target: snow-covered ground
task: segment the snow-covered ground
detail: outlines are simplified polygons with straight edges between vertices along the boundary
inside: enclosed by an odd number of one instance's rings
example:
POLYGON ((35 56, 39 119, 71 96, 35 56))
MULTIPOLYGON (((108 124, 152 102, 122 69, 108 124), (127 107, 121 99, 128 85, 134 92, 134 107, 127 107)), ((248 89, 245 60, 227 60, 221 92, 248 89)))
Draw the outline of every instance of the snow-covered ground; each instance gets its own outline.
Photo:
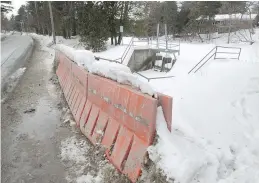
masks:
MULTIPOLYGON (((167 130, 162 114, 161 109, 158 109, 157 126, 157 130, 159 138, 158 143, 149 149, 150 157, 170 180, 174 179, 181 183, 194 183, 198 182, 207 183, 241 183, 245 182, 254 183, 258 182, 259 178, 259 115, 258 111, 259 107, 259 57, 258 30, 254 37, 256 42, 252 45, 242 43, 229 45, 219 44, 217 45, 241 47, 242 49, 240 60, 212 60, 205 65, 200 71, 195 74, 187 75, 187 72, 208 52, 216 45, 212 44, 189 44, 185 43, 181 45, 181 54, 174 67, 167 75, 175 75, 176 77, 168 79, 151 80, 151 84, 158 91, 173 97, 174 101, 173 108, 173 129, 171 133, 167 130)), ((141 72, 151 77, 157 74, 152 71, 141 72)))
MULTIPOLYGON (((150 77, 171 75, 176 76, 174 78, 151 80, 150 84, 154 90, 172 96, 174 101, 173 106, 172 133, 167 130, 164 118, 162 114, 162 109, 158 107, 157 124, 158 143, 149 148, 149 154, 152 161, 162 170, 163 174, 167 176, 168 182, 191 183, 241 183, 245 182, 250 183, 256 183, 259 179, 259 95, 259 29, 256 29, 256 34, 252 36, 255 42, 252 46, 249 43, 241 42, 226 44, 226 37, 222 36, 218 39, 214 39, 211 43, 189 43, 187 42, 181 43, 181 53, 178 57, 175 65, 169 73, 159 73, 151 70, 141 72, 146 76, 150 77), (241 55, 239 60, 211 60, 199 71, 195 74, 187 75, 188 71, 212 49, 217 45, 221 46, 242 47, 241 55)), ((112 59, 116 59, 122 55, 126 46, 119 46, 115 47, 111 47, 106 51, 94 54, 112 59)), ((68 44, 63 40, 63 44, 68 45, 78 45, 70 40, 68 44)), ((143 79, 140 75, 138 79, 143 79)))
POLYGON ((154 146, 150 148, 150 157, 164 172, 169 178, 173 178, 182 183, 193 182, 207 182, 214 183, 222 181, 231 182, 256 182, 259 178, 259 144, 257 143, 259 139, 259 116, 258 112, 259 104, 259 63, 240 62, 232 61, 218 61, 206 67, 206 71, 202 70, 203 74, 176 77, 172 79, 158 80, 151 81, 152 85, 156 87, 160 92, 167 94, 173 97, 174 101, 173 108, 173 129, 171 133, 167 131, 161 111, 158 111, 157 130, 159 137, 158 143, 154 146))

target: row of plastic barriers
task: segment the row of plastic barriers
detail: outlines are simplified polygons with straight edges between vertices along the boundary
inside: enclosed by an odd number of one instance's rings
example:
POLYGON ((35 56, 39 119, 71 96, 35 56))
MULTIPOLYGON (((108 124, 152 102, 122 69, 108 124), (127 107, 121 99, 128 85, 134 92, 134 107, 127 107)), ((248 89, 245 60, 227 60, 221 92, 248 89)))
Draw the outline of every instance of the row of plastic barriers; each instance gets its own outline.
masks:
POLYGON ((82 132, 94 145, 101 144, 106 150, 106 155, 110 162, 122 173, 128 176, 132 182, 136 182, 141 173, 148 146, 152 145, 156 132, 156 122, 157 106, 162 105, 164 114, 169 130, 171 130, 172 108, 172 98, 159 93, 158 100, 152 97, 144 94, 134 89, 129 86, 120 84, 112 80, 96 75, 87 72, 86 70, 67 58, 62 52, 56 52, 56 57, 58 61, 58 67, 56 71, 63 93, 78 126, 82 132))

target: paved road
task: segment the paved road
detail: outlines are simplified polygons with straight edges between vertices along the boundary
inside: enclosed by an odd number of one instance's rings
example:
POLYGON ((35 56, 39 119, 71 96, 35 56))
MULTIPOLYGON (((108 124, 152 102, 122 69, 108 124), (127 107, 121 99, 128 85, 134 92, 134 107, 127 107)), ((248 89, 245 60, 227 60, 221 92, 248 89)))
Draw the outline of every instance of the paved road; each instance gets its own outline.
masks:
POLYGON ((13 35, 7 36, 1 43, 1 90, 3 88, 8 77, 18 69, 21 67, 24 67, 25 64, 28 59, 31 55, 33 46, 33 41, 31 37, 29 36, 23 36, 19 35, 15 34, 17 35, 13 35))

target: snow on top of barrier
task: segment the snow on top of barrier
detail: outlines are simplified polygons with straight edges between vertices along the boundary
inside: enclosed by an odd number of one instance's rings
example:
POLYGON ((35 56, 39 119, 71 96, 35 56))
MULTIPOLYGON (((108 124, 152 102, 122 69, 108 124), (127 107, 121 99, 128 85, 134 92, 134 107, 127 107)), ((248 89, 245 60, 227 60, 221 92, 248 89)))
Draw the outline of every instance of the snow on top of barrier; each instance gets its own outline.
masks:
POLYGON ((94 59, 94 55, 91 51, 87 50, 75 50, 75 49, 65 45, 61 44, 57 44, 55 47, 56 50, 58 50, 63 53, 71 60, 72 60, 78 64, 79 66, 84 67, 90 72, 94 74, 100 75, 100 76, 111 79, 118 82, 119 83, 129 85, 140 90, 142 93, 147 94, 151 96, 157 97, 155 90, 152 88, 148 82, 139 80, 137 76, 133 75, 130 69, 130 68, 125 65, 113 62, 103 61, 97 61, 94 59))
POLYGON ((133 75, 129 68, 129 67, 126 66, 121 64, 105 61, 100 61, 98 62, 94 62, 90 71, 90 72, 116 81, 119 83, 129 85, 139 89, 141 92, 147 94, 151 96, 155 96, 156 97, 155 91, 153 89, 147 82, 141 81, 136 77, 138 76, 133 75))

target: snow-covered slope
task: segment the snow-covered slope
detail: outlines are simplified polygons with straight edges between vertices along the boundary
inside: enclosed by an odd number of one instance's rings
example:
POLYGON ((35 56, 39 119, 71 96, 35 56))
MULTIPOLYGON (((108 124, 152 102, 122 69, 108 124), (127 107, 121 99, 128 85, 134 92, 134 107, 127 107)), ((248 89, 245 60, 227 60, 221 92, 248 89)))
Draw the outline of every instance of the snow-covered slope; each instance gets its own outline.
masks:
MULTIPOLYGON (((258 42, 252 45, 233 45, 242 47, 242 51, 240 60, 212 60, 203 68, 195 74, 187 75, 190 66, 195 64, 194 59, 206 50, 210 49, 210 45, 204 44, 200 46, 190 44, 188 47, 194 47, 188 51, 194 54, 182 53, 186 59, 182 59, 170 73, 177 76, 169 79, 151 80, 151 84, 158 91, 173 97, 174 101, 173 106, 172 132, 168 132, 160 107, 158 111, 157 124, 158 140, 157 144, 149 148, 150 157, 168 178, 169 182, 174 179, 178 182, 183 183, 257 183, 259 179, 259 115, 258 111, 259 107, 259 71, 258 42)), ((152 71, 147 74, 152 77, 152 71)))
POLYGON ((173 113, 173 130, 170 134, 166 128, 162 117, 157 120, 158 133, 159 137, 158 144, 150 149, 151 158, 164 172, 169 177, 174 178, 182 183, 193 182, 214 183, 222 181, 233 182, 238 182, 234 179, 239 177, 239 183, 247 181, 255 183, 259 178, 259 115, 258 111, 259 107, 259 63, 240 62, 230 61, 224 62, 219 62, 210 65, 202 75, 195 75, 178 77, 171 79, 156 81, 152 82, 161 92, 170 95, 174 98, 173 113))

